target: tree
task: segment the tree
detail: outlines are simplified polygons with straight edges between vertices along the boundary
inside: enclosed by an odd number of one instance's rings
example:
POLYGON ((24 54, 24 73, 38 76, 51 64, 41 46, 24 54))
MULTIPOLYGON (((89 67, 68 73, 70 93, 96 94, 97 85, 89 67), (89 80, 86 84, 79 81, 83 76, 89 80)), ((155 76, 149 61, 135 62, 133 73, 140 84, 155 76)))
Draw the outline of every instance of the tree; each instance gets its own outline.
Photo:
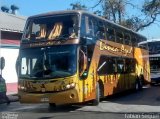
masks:
POLYGON ((133 16, 132 17, 125 20, 123 24, 125 26, 132 29, 132 30, 136 31, 143 30, 144 28, 149 26, 157 21, 158 16, 160 16, 160 1, 158 0, 145 0, 140 12, 144 15, 141 16, 143 17, 133 16))
POLYGON ((138 30, 142 30, 142 27, 140 27, 144 24, 143 20, 135 16, 132 17, 127 19, 126 18, 123 22, 122 20, 121 26, 122 25, 130 29, 132 29, 132 30, 137 32, 138 30))
MULTIPOLYGON (((160 0, 143 0, 143 5, 139 8, 134 4, 133 0, 97 0, 97 4, 96 4, 92 7, 91 8, 93 9, 100 5, 102 6, 102 10, 100 10, 92 11, 96 14, 112 21, 119 24, 129 28, 135 31, 143 30, 144 28, 149 26, 157 21, 158 16, 160 16, 160 0), (138 14, 134 15, 130 15, 130 13, 127 13, 127 7, 133 8, 131 9, 133 10, 137 10, 140 15, 139 17, 138 14)), ((79 2, 76 3, 72 4, 71 3, 72 9, 77 10, 88 10, 88 7, 85 5, 83 5, 79 2)))
POLYGON ((144 4, 142 8, 142 12, 145 14, 146 18, 144 24, 141 24, 137 30, 137 31, 146 27, 150 26, 152 24, 156 21, 157 21, 158 16, 160 16, 160 0, 146 0, 144 3, 144 4))
POLYGON ((103 16, 108 19, 113 21, 113 22, 121 24, 122 20, 122 17, 124 14, 125 9, 124 2, 123 0, 103 0, 102 6, 104 13, 103 11, 103 16))
POLYGON ((77 3, 72 3, 69 5, 73 8, 70 9, 75 10, 87 10, 87 7, 86 6, 81 4, 80 2, 75 2, 77 3))

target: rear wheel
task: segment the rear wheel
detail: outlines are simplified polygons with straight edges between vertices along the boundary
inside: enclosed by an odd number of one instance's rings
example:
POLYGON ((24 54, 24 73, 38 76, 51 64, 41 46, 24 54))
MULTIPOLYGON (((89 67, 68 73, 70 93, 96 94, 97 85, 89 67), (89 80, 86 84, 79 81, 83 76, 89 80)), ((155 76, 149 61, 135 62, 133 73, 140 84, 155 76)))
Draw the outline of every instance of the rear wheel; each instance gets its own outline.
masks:
POLYGON ((137 78, 136 82, 135 83, 135 90, 137 91, 142 90, 143 85, 142 80, 142 79, 137 78))
POLYGON ((135 83, 135 90, 138 91, 139 89, 139 85, 137 80, 135 83))
POLYGON ((95 106, 99 105, 100 99, 100 92, 99 83, 97 83, 96 86, 96 96, 94 100, 93 101, 93 105, 95 106))
POLYGON ((140 79, 139 82, 139 90, 142 90, 144 83, 144 76, 142 74, 139 79, 140 79))

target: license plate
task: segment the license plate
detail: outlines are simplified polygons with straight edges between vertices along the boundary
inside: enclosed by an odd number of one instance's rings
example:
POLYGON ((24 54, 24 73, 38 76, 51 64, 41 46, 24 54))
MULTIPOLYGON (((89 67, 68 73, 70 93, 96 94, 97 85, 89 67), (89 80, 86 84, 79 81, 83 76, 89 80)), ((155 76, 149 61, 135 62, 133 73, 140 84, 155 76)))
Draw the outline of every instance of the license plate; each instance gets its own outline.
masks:
POLYGON ((41 102, 49 102, 49 99, 47 98, 41 98, 41 102))

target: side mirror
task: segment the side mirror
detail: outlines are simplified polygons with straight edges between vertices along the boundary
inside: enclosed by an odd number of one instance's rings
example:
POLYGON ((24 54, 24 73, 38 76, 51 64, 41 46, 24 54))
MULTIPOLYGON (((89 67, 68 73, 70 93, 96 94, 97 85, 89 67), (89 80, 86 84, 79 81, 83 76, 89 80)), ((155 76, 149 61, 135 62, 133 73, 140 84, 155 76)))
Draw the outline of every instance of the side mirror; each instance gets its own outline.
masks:
POLYGON ((5 61, 4 57, 1 57, 0 60, 0 69, 3 70, 5 66, 5 61))
POLYGON ((79 71, 81 77, 85 71, 87 67, 87 58, 85 54, 82 50, 80 50, 79 59, 80 60, 79 63, 79 71))
POLYGON ((92 37, 84 36, 82 38, 81 36, 80 43, 82 45, 90 44, 94 42, 94 39, 92 37))

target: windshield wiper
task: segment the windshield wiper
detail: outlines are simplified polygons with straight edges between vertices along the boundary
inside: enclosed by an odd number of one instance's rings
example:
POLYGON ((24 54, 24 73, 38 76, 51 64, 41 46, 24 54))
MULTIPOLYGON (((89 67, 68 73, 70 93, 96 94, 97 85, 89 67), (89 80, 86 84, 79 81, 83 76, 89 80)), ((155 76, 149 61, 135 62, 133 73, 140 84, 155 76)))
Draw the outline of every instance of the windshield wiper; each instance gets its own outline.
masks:
POLYGON ((66 41, 69 37, 69 35, 67 34, 63 34, 65 35, 61 35, 57 37, 56 36, 56 40, 61 41, 66 41))

